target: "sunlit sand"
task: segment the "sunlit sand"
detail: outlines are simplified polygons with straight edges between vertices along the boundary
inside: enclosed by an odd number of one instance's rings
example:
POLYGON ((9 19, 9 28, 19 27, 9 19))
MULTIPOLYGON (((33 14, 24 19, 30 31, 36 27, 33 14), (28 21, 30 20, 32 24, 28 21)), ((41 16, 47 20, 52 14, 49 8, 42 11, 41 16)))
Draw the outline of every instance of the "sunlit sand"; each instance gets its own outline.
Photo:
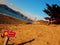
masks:
MULTIPOLYGON (((12 31, 16 32, 16 36, 9 39, 8 45, 9 44, 13 44, 14 43, 19 44, 23 42, 26 42, 28 43, 24 44, 25 45, 60 45, 60 25, 46 25, 42 24, 44 25, 38 24, 20 24, 16 25, 10 24, 12 25, 8 24, 0 24, 0 33, 1 35, 1 30, 7 29, 8 30, 14 30, 12 31), (34 39, 32 42, 28 42, 26 41, 31 40, 34 39)), ((0 37, 0 45, 2 45, 4 41, 4 38, 0 37)))

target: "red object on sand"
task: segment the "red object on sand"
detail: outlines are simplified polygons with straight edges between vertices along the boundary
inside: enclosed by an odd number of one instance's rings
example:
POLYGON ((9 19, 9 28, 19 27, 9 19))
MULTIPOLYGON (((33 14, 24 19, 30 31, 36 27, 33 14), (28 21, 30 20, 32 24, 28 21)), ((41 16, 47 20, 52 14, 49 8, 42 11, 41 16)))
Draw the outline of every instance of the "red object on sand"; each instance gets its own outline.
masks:
POLYGON ((2 35, 3 36, 11 37, 15 37, 15 34, 17 33, 7 30, 3 30, 2 35))
POLYGON ((3 30, 2 32, 2 36, 8 36, 9 31, 7 30, 3 30))
POLYGON ((9 32, 8 38, 9 37, 15 37, 15 34, 17 33, 13 32, 9 32))

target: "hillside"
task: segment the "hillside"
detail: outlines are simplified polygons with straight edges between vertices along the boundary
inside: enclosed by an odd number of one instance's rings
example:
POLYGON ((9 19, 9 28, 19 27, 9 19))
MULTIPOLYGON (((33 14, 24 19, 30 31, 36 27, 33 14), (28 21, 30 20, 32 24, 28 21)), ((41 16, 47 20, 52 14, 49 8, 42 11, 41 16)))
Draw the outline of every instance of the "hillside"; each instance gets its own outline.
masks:
POLYGON ((33 24, 43 25, 47 25, 48 23, 48 21, 40 20, 36 20, 38 21, 33 22, 33 24))
MULTIPOLYGON (((60 25, 46 25, 42 24, 44 25, 39 24, 41 25, 35 24, 28 24, 30 25, 26 24, 20 24, 22 25, 19 24, 15 25, 11 24, 13 25, 7 24, 0 24, 0 33, 1 35, 1 31, 7 29, 7 30, 11 30, 15 32, 16 32, 16 36, 12 38, 10 38, 8 44, 14 44, 12 43, 23 45, 60 45, 60 25)), ((2 45, 4 41, 4 40, 5 39, 0 37, 0 45, 2 45)))
POLYGON ((22 24, 27 22, 14 18, 9 16, 8 16, 1 14, 0 15, 0 24, 22 24))
POLYGON ((4 4, 0 4, 0 13, 5 14, 8 16, 8 15, 12 17, 18 18, 20 20, 26 21, 27 22, 31 22, 29 23, 33 22, 33 20, 28 18, 28 17, 24 15, 26 14, 24 14, 19 11, 17 11, 4 4))

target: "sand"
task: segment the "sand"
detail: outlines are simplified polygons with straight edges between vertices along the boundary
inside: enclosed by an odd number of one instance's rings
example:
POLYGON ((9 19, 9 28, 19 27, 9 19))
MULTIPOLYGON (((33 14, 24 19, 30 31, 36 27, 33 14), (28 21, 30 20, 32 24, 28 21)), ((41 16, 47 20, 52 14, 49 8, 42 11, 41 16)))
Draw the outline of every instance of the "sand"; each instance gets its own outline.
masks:
MULTIPOLYGON (((26 45, 60 45, 60 25, 48 25, 34 24, 19 24, 15 25, 11 24, 0 24, 0 33, 1 35, 1 30, 6 30, 4 29, 11 30, 14 32, 16 32, 16 33, 15 37, 10 37, 8 43, 9 44, 10 44, 14 43, 19 44, 23 43, 26 45), (25 44, 24 42, 25 42, 26 42, 25 44), (31 40, 33 41, 30 41, 31 40)), ((4 39, 4 37, 3 39, 0 35, 0 45, 3 45, 4 39)))

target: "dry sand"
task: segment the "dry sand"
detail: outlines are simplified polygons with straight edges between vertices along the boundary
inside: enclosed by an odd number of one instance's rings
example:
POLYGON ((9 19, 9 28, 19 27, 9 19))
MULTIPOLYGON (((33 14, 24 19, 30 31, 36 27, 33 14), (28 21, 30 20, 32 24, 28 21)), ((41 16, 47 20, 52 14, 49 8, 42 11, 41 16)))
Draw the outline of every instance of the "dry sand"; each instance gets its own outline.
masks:
MULTIPOLYGON (((47 25, 33 24, 23 24, 25 25, 21 24, 15 25, 10 24, 12 25, 6 24, 0 24, 0 30, 8 29, 9 30, 14 30, 12 31, 16 32, 16 36, 12 38, 9 38, 9 40, 8 44, 17 43, 18 44, 24 42, 28 42, 24 44, 25 45, 60 45, 60 25, 47 25), (31 41, 30 40, 34 39, 35 40, 31 41), (30 41, 31 42, 29 42, 26 41, 30 41)), ((0 45, 2 45, 4 41, 4 40, 5 39, 0 37, 0 45)), ((0 32, 1 34, 1 30, 0 32)))

